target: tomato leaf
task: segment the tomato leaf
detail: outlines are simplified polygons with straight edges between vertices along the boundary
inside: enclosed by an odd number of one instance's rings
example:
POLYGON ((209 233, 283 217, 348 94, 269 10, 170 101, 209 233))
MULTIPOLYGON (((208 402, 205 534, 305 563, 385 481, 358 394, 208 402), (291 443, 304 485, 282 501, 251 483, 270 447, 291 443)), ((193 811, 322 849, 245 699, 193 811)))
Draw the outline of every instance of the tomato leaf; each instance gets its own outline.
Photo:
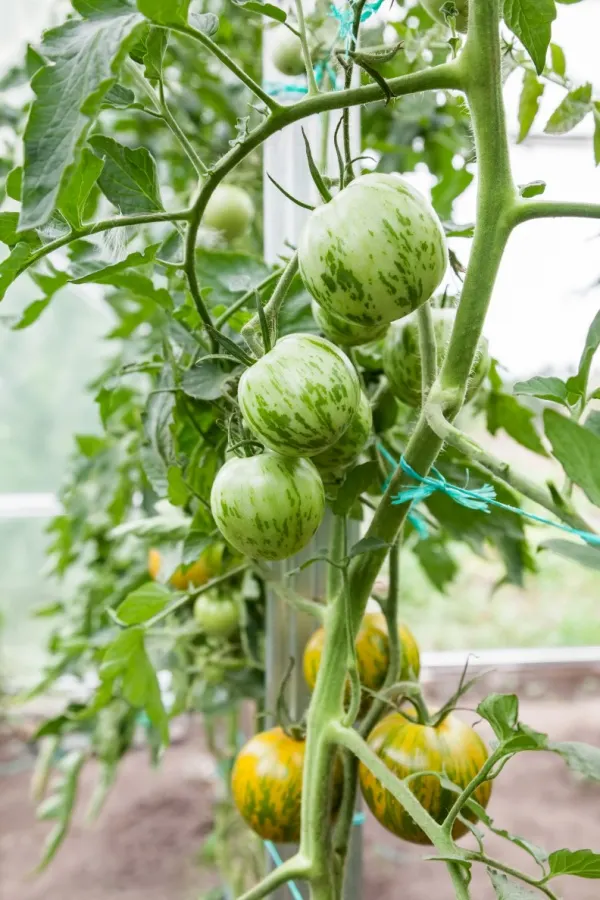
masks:
POLYGON ((477 713, 489 722, 498 738, 505 741, 513 735, 518 724, 519 706, 519 701, 517 696, 513 694, 498 694, 494 693, 485 698, 477 707, 477 713))
POLYGON ((507 26, 523 44, 530 55, 535 66, 537 73, 541 74, 545 65, 546 55, 551 37, 551 26, 556 16, 555 0, 504 0, 503 16, 507 26))
POLYGON ((514 394, 519 394, 536 397, 543 400, 548 400, 562 404, 567 405, 567 399, 568 393, 566 384, 558 377, 535 376, 525 381, 516 383, 513 388, 514 394))
POLYGON ((436 538, 430 538, 425 540, 419 540, 413 550, 427 578, 441 593, 445 593, 447 588, 454 580, 460 568, 455 559, 449 551, 445 542, 436 538))
POLYGON ((172 596, 170 590, 163 585, 155 582, 148 582, 129 594, 116 609, 116 614, 120 621, 127 625, 137 625, 146 621, 164 609, 172 596))
POLYGON ((569 875, 592 879, 600 879, 600 854, 588 849, 573 851, 566 849, 561 849, 551 853, 548 860, 550 870, 549 877, 555 877, 561 875, 569 875))
POLYGON ((538 900, 539 894, 533 891, 529 888, 509 878, 505 875, 491 868, 487 868, 487 872, 496 894, 497 900, 538 900))
POLYGON ((564 51, 560 46, 554 43, 550 44, 551 61, 552 71, 560 77, 564 78, 566 74, 566 60, 564 51))
POLYGON ((600 747, 593 746, 582 742, 551 742, 547 745, 549 750, 559 755, 565 762, 569 769, 590 780, 600 782, 600 747))
POLYGON ((516 441, 532 451, 544 456, 548 456, 534 425, 535 415, 531 410, 521 404, 511 395, 493 391, 488 398, 487 419, 488 429, 494 436, 501 427, 516 441))
POLYGON ((539 180, 541 181, 534 181, 523 185, 519 185, 519 195, 525 198, 529 198, 543 194, 546 189, 546 182, 539 180))
POLYGON ((167 25, 171 24, 180 25, 187 25, 190 0, 137 0, 137 6, 140 12, 148 18, 160 24, 167 25))
POLYGON ((571 480, 582 488, 590 500, 600 506, 600 437, 591 431, 551 409, 546 409, 543 414, 546 434, 551 444, 554 454, 571 480))
POLYGON ((182 472, 178 466, 174 465, 168 467, 167 476, 167 480, 168 486, 167 495, 169 502, 175 506, 185 506, 189 499, 190 495, 190 491, 185 482, 182 472))
POLYGON ((544 130, 548 134, 565 134, 574 128, 593 110, 592 97, 592 86, 589 82, 569 92, 551 116, 544 130))
POLYGON ((12 249, 10 253, 0 264, 0 300, 3 299, 9 287, 19 275, 32 253, 32 248, 30 244, 20 240, 12 249))
POLYGON ((181 382, 181 388, 188 396, 204 400, 215 400, 222 396, 226 386, 235 375, 234 372, 224 370, 221 364, 215 360, 204 360, 197 365, 186 371, 181 382))
POLYGON ((41 860, 36 868, 36 872, 41 872, 51 862, 68 832, 76 800, 80 774, 88 755, 82 751, 74 751, 67 756, 60 762, 60 773, 55 794, 48 798, 41 806, 41 817, 57 819, 57 823, 46 839, 42 852, 41 860))
POLYGON ((163 209, 158 186, 155 160, 145 147, 131 149, 104 135, 94 135, 89 142, 96 154, 104 159, 104 167, 98 178, 100 188, 109 201, 115 205, 122 214, 151 212, 163 209))
POLYGON ((588 330, 584 347, 580 360, 578 371, 576 375, 568 379, 567 384, 568 390, 582 396, 586 395, 590 371, 594 356, 600 345, 600 310, 594 318, 588 330))
POLYGON ((19 215, 17 212, 9 211, 2 211, 0 214, 0 242, 12 247, 18 243, 22 242, 31 244, 33 249, 41 243, 37 231, 33 230, 17 233, 19 215))
POLYGON ((74 0, 73 6, 85 19, 74 18, 45 33, 41 51, 48 63, 35 74, 31 84, 35 94, 24 135, 24 163, 21 210, 19 226, 23 231, 44 224, 51 216, 68 168, 75 160, 90 123, 99 111, 102 100, 115 80, 122 61, 143 19, 128 3, 117 0, 96 0, 92 5, 85 0, 74 0))
POLYGON ((257 13, 282 23, 286 21, 287 15, 283 9, 268 3, 258 2, 258 0, 247 0, 247 2, 239 2, 239 0, 234 0, 237 5, 250 12, 257 13))
POLYGON ((332 511, 337 515, 343 516, 348 514, 358 496, 369 488, 377 481, 379 474, 378 465, 374 462, 368 462, 357 466, 350 471, 339 489, 336 497, 331 503, 332 511))
POLYGON ((564 558, 577 562, 582 565, 593 570, 600 571, 600 548, 595 548, 589 545, 577 543, 573 541, 563 540, 557 539, 544 542, 540 545, 540 549, 548 550, 564 558))
POLYGON ((103 160, 98 158, 89 148, 84 147, 75 166, 70 168, 66 175, 60 190, 58 200, 58 208, 71 227, 78 230, 82 224, 85 207, 91 192, 101 173, 104 165, 103 160))
POLYGON ((387 542, 380 538, 374 536, 363 538, 354 544, 350 549, 348 554, 348 558, 352 558, 362 554, 383 549, 389 549, 391 545, 387 542))
POLYGON ((517 142, 522 142, 527 136, 532 126, 539 109, 540 103, 540 99, 544 92, 545 86, 538 79, 535 73, 530 70, 526 70, 525 72, 518 110, 519 130, 517 142))

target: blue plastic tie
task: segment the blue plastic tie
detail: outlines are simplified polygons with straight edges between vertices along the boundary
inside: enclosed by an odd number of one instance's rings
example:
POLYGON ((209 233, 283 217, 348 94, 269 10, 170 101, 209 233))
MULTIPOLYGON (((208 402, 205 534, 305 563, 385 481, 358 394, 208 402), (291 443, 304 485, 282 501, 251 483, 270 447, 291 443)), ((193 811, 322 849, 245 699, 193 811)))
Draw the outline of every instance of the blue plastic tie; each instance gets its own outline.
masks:
POLYGON ((447 481, 437 469, 432 468, 432 475, 424 477, 417 473, 402 456, 400 460, 400 466, 405 473, 419 484, 414 487, 404 488, 391 501, 393 505, 400 505, 407 502, 417 503, 427 499, 436 492, 444 494, 458 504, 468 508, 489 514, 491 512, 490 507, 500 508, 537 523, 553 527, 581 538, 589 544, 600 546, 600 535, 577 529, 545 518, 497 500, 494 487, 488 483, 474 490, 454 485, 447 481))
MULTIPOLYGON (((415 530, 420 540, 426 540, 429 536, 429 528, 423 516, 411 507, 408 516, 408 520, 415 530)), ((382 444, 378 444, 378 450, 384 458, 393 468, 392 472, 385 481, 381 490, 385 493, 394 473, 400 464, 396 461, 382 444)))
MULTIPOLYGON (((274 864, 278 867, 282 865, 283 861, 274 843, 269 840, 265 840, 264 844, 274 864)), ((293 881, 290 881, 286 883, 293 900, 303 900, 301 893, 293 881)), ((352 823, 355 826, 362 826, 366 819, 364 812, 355 812, 352 823)))

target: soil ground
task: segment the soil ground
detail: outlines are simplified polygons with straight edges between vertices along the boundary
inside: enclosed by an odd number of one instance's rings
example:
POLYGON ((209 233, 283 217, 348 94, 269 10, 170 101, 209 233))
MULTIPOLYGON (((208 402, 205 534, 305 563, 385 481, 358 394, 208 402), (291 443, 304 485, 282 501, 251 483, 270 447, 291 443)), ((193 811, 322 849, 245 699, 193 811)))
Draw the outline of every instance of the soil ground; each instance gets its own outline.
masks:
MULTIPOLYGON (((196 900, 218 880, 196 862, 200 845, 211 829, 215 771, 199 731, 193 729, 185 741, 169 749, 160 768, 151 771, 144 751, 129 753, 99 821, 92 828, 83 823, 83 811, 94 781, 94 763, 85 769, 79 807, 69 839, 47 871, 35 879, 31 874, 49 825, 36 821, 28 790, 31 770, 23 753, 4 764, 2 771, 14 770, 0 778, 0 899, 7 900, 196 900)), ((505 768, 489 807, 496 823, 550 850, 563 847, 600 849, 600 787, 574 779, 560 759, 548 754, 523 754, 505 768)), ((452 893, 443 864, 422 861, 423 849, 400 843, 369 818, 365 826, 364 897, 370 900, 452 900, 452 893)), ((600 705, 597 698, 566 701, 522 702, 521 720, 559 740, 581 740, 600 746, 600 705)), ((564 900, 599 900, 598 882, 572 878, 556 883, 564 900)), ((518 865, 522 853, 499 839, 489 841, 488 853, 518 865)), ((482 870, 474 876, 473 900, 492 900, 493 895, 482 870)))

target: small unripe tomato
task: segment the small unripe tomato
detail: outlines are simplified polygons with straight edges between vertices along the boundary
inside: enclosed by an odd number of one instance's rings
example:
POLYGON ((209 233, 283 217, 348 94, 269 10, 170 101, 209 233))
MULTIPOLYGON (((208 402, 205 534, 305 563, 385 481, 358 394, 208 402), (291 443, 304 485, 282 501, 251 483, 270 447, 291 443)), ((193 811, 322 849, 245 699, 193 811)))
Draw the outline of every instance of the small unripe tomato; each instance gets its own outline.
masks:
POLYGON ((210 637, 228 637, 238 629, 240 617, 238 604, 234 598, 220 596, 217 591, 208 591, 197 597, 194 606, 194 618, 200 629, 210 637))
MULTIPOLYGON (((233 767, 231 779, 231 790, 236 807, 250 828, 263 839, 284 843, 298 842, 300 834, 302 783, 306 741, 288 736, 279 726, 253 736, 240 751, 233 767)), ((343 767, 337 757, 333 767, 331 791, 331 808, 334 813, 339 808, 343 785, 343 767)))
POLYGON ((283 456, 298 457, 311 457, 333 445, 349 427, 358 405, 360 394, 360 385, 357 373, 347 356, 335 345, 323 338, 309 334, 291 334, 280 339, 273 348, 245 371, 239 380, 238 401, 246 423, 262 443, 283 456))
POLYGON ((253 203, 248 193, 241 187, 229 184, 219 184, 208 201, 203 218, 203 224, 221 233, 227 241, 231 241, 245 233, 254 219, 255 212, 253 203))
MULTIPOLYGON (((446 20, 442 8, 447 0, 421 0, 421 5, 435 21, 446 24, 446 20)), ((453 0, 458 12, 455 23, 457 31, 463 33, 467 33, 468 21, 469 0, 453 0)))
MULTIPOLYGON (((362 685, 375 693, 382 687, 386 677, 390 659, 387 625, 384 615, 378 612, 365 614, 358 632, 355 643, 359 676, 362 685)), ((418 679, 420 672, 420 657, 418 645, 411 631, 405 625, 399 624, 398 631, 402 652, 401 669, 398 680, 403 681, 418 679)), ((305 679, 309 688, 313 690, 316 682, 325 640, 325 630, 319 627, 312 635, 306 645, 303 658, 303 668, 305 679)))
POLYGON ((278 25, 272 31, 272 38, 274 45, 271 57, 272 63, 281 74, 291 77, 303 74, 305 70, 301 41, 293 32, 284 25, 278 25))
MULTIPOLYGON (((391 324, 385 339, 383 350, 383 368, 391 389, 397 398, 410 407, 419 408, 422 402, 421 365, 421 356, 419 340, 419 325, 415 315, 391 324)), ((436 343, 438 369, 442 364, 445 358, 456 314, 453 309, 433 309, 432 314, 436 343)), ((481 337, 467 386, 466 403, 473 398, 486 376, 490 365, 487 340, 481 337)))
POLYGON ((298 246, 299 269, 305 286, 321 308, 363 326, 376 327, 407 315, 429 299, 442 280, 447 266, 446 241, 442 225, 428 200, 405 179, 396 174, 372 173, 355 179, 329 202, 318 207, 311 213, 303 229, 298 246))
MULTIPOLYGON (((367 740, 368 745, 393 773, 400 779, 426 771, 438 772, 460 789, 464 788, 481 769, 488 758, 488 751, 483 741, 473 729, 454 715, 449 715, 437 726, 428 726, 407 720, 401 713, 394 713, 381 719, 371 732, 367 740)), ((371 811, 383 827, 402 839, 419 844, 430 844, 429 840, 402 806, 361 762, 359 772, 362 794, 371 811)), ((407 782, 411 791, 434 820, 440 825, 456 800, 456 793, 443 787, 436 775, 422 775, 407 782)), ((491 795, 491 782, 486 781, 476 789, 472 798, 485 808, 491 795)), ((467 833, 468 827, 457 819, 453 829, 453 837, 458 838, 467 833)), ((469 810, 463 808, 462 815, 471 822, 478 818, 469 810)))
POLYGON ((378 325, 369 327, 352 322, 322 308, 313 299, 312 308, 313 317, 326 338, 343 347, 359 346, 377 340, 385 335, 387 328, 387 324, 378 325))
POLYGON ((365 393, 361 391, 358 407, 350 425, 338 441, 322 453, 312 457, 312 461, 321 473, 338 472, 348 467, 355 461, 366 445, 372 432, 372 414, 369 400, 365 393))
MULTIPOLYGON (((215 543, 206 549, 195 563, 186 568, 179 566, 171 575, 169 579, 171 586, 177 590, 185 591, 192 587, 200 587, 220 572, 222 567, 223 544, 215 543)), ((162 565, 162 554, 155 548, 150 548, 148 555, 148 570, 153 581, 158 579, 162 565)))
POLYGON ((317 470, 309 460, 284 457, 269 451, 253 457, 229 459, 218 472, 211 490, 211 510, 216 523, 224 537, 233 547, 247 556, 272 560, 282 560, 301 550, 312 538, 322 520, 325 509, 325 495, 322 481, 317 470))

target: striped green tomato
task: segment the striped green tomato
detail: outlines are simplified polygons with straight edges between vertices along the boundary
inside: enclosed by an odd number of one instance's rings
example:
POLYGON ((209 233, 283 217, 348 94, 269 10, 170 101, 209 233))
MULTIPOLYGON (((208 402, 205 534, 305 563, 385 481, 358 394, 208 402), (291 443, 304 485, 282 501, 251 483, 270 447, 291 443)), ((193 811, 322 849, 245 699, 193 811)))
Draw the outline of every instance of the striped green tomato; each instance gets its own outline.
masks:
POLYGON ((312 306, 313 317, 326 338, 341 346, 359 346, 377 340, 385 335, 387 328, 387 324, 378 325, 369 327, 352 322, 322 308, 313 299, 312 306))
MULTIPOLYGON (((400 780, 423 771, 438 772, 460 788, 464 788, 481 769, 488 758, 488 751, 483 741, 471 727, 453 715, 449 715, 439 724, 433 727, 410 721, 400 713, 394 713, 381 719, 371 732, 367 740, 370 748, 400 780)), ((384 788, 368 768, 361 763, 359 773, 361 788, 365 801, 377 819, 386 829, 404 840, 420 844, 430 843, 427 837, 392 794, 384 788)), ((456 798, 456 793, 443 787, 436 775, 421 775, 407 782, 412 792, 430 815, 441 825, 456 798)), ((491 792, 491 782, 485 781, 474 793, 473 798, 486 808, 491 792)), ((453 830, 453 837, 457 838, 467 833, 468 827, 457 820, 453 830)), ((476 818, 469 810, 463 810, 463 815, 473 822, 476 818)))
MULTIPOLYGON (((442 8, 446 0, 420 0, 423 7, 435 21, 445 24, 446 20, 442 8)), ((466 33, 468 24, 468 10, 469 4, 468 0, 453 0, 458 12, 456 19, 456 29, 462 33, 466 33)))
POLYGON ((300 272, 308 290, 323 309, 360 325, 375 327, 407 315, 429 299, 440 283, 447 267, 447 248, 442 226, 428 200, 398 174, 371 173, 358 178, 328 202, 312 212, 303 230, 298 247, 300 272))
POLYGON ((211 492, 211 510, 216 523, 226 541, 243 554, 254 558, 258 557, 270 560, 282 560, 301 550, 312 538, 323 518, 325 507, 324 488, 318 472, 310 461, 298 458, 293 460, 268 451, 260 455, 244 458, 233 458, 226 462, 216 475, 211 492))
MULTIPOLYGON (((405 319, 391 324, 385 339, 383 349, 383 368, 393 393, 404 403, 418 409, 422 403, 421 368, 421 361, 418 320, 414 314, 405 319)), ((445 358, 456 314, 453 309, 433 309, 432 314, 437 346, 437 359, 439 368, 445 358)), ((481 338, 475 360, 472 367, 468 384, 466 398, 467 402, 473 398, 486 376, 490 366, 487 339, 481 338)))
POLYGON ((358 376, 351 362, 341 350, 326 339, 311 334, 292 334, 279 340, 274 348, 244 372, 239 382, 238 401, 246 423, 258 438, 268 447, 284 456, 309 457, 322 452, 335 443, 349 427, 358 405, 360 394, 360 386, 358 376))
POLYGON ((370 402, 367 396, 361 391, 358 407, 350 425, 338 441, 322 453, 311 459, 321 473, 337 472, 344 469, 352 464, 364 448, 371 434, 372 428, 372 415, 370 402))

